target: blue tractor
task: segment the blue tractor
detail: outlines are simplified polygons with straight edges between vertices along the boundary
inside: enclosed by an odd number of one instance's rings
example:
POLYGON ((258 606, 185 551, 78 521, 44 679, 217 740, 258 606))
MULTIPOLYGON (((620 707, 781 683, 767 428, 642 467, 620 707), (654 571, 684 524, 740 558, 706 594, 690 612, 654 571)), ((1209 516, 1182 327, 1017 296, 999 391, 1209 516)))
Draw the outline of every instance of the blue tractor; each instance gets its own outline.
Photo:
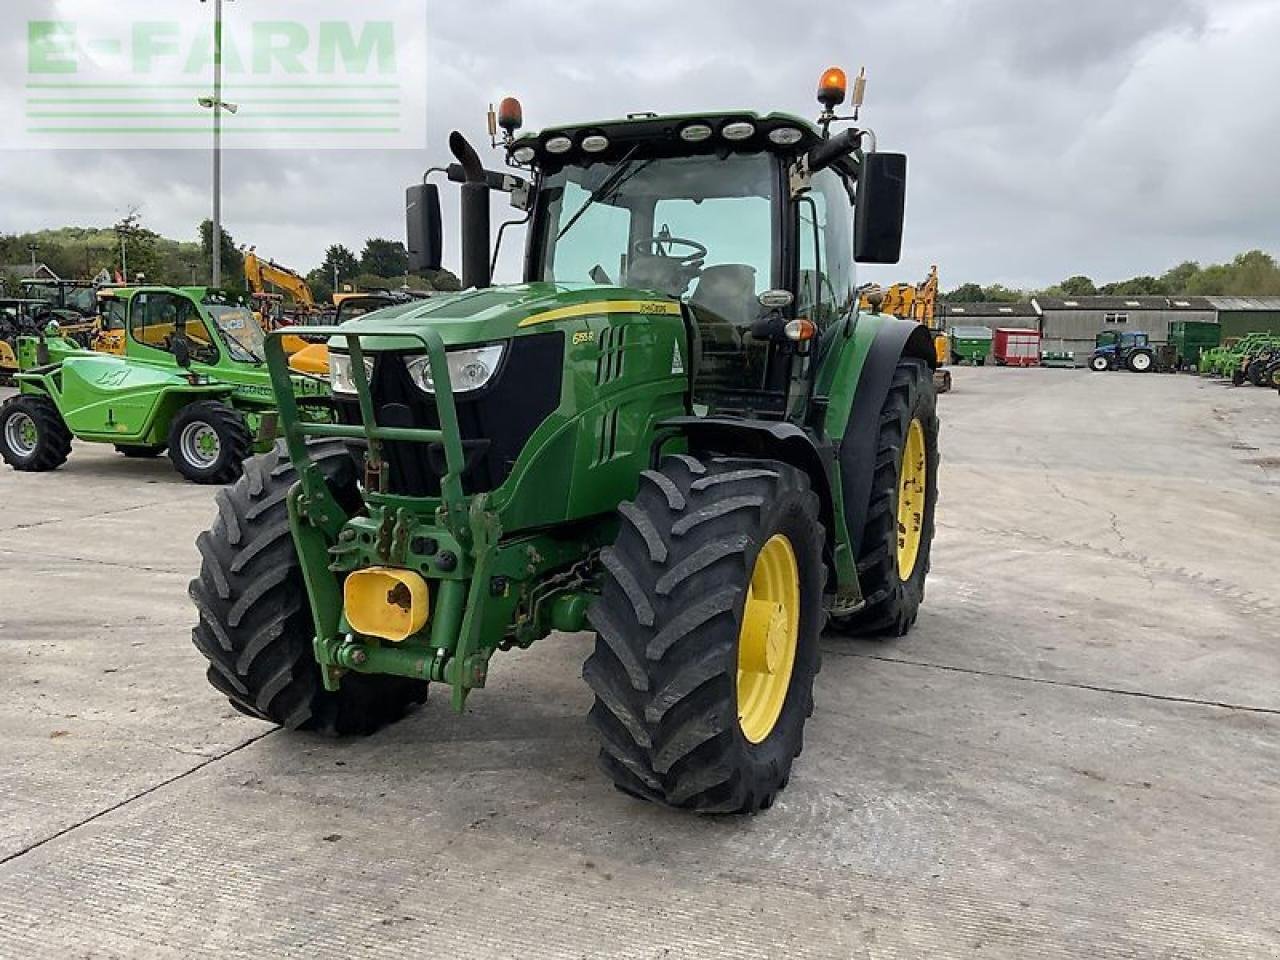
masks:
POLYGON ((1089 363, 1090 369, 1099 372, 1121 369, 1127 369, 1133 372, 1144 373, 1155 369, 1155 353, 1146 333, 1133 331, 1103 331, 1095 337, 1095 349, 1089 363))

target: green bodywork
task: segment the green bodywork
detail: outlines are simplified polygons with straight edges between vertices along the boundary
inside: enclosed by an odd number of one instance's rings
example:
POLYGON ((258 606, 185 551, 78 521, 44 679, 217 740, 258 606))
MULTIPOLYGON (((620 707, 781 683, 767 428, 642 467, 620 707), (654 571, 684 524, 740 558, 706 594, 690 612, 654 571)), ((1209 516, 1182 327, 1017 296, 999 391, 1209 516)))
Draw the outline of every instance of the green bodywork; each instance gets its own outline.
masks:
POLYGON ((1230 378, 1244 370, 1252 359, 1269 350, 1280 350, 1280 336, 1267 333, 1251 333, 1234 342, 1202 351, 1199 371, 1202 375, 1223 378, 1230 378))
MULTIPOLYGON (((47 396, 54 401, 68 429, 80 440, 127 445, 149 446, 166 444, 172 418, 184 405, 199 400, 223 400, 242 413, 261 450, 269 448, 274 430, 264 420, 276 407, 270 374, 261 355, 256 361, 233 353, 224 331, 215 323, 205 302, 211 294, 204 288, 139 287, 117 292, 132 311, 142 293, 183 299, 203 324, 212 348, 193 357, 188 368, 180 366, 173 352, 138 340, 130 322, 123 357, 84 350, 72 341, 52 334, 22 338, 19 344, 20 373, 13 377, 21 393, 47 396)), ((292 374, 289 378, 290 392, 323 406, 330 394, 327 382, 292 374)), ((308 416, 316 416, 315 407, 304 405, 308 416)))
POLYGON ((993 337, 991 330, 985 327, 952 327, 950 331, 952 355, 956 363, 978 365, 984 364, 992 353, 993 337))
MULTIPOLYGON (((664 456, 693 450, 698 423, 722 430, 716 452, 785 460, 807 471, 824 505, 829 575, 826 593, 835 610, 854 610, 862 603, 852 531, 860 531, 864 517, 846 517, 839 452, 872 356, 888 392, 888 378, 905 351, 933 365, 937 362, 927 332, 917 324, 882 315, 858 315, 850 271, 848 297, 822 317, 818 341, 796 344, 774 339, 769 362, 782 372, 781 400, 769 414, 755 413, 749 391, 739 407, 721 409, 699 392, 698 362, 705 340, 689 297, 613 283, 616 250, 602 251, 591 283, 548 282, 538 246, 571 230, 538 205, 545 171, 537 171, 524 283, 434 296, 425 302, 393 306, 334 327, 307 331, 330 337, 330 358, 346 356, 355 393, 337 396, 351 414, 338 423, 309 423, 298 408, 281 337, 268 335, 266 355, 276 393, 280 430, 300 478, 289 498, 289 511, 316 629, 314 648, 326 688, 336 691, 345 672, 395 675, 450 684, 454 708, 461 710, 470 690, 485 685, 490 659, 497 650, 528 646, 554 630, 581 631, 597 586, 599 550, 615 540, 618 504, 635 496, 641 475, 664 456), (558 405, 529 435, 502 483, 485 493, 464 493, 465 449, 447 354, 552 333, 563 339, 558 405), (395 643, 354 633, 344 613, 344 579, 354 571, 384 566, 421 575, 430 590, 430 619, 421 631, 395 643), (392 426, 376 405, 365 364, 399 356, 429 357, 437 428, 392 426), (363 444, 363 506, 353 515, 342 509, 307 444, 325 437, 363 444), (388 443, 440 461, 439 496, 412 497, 389 492, 388 443), (738 430, 763 429, 740 449, 731 447, 738 430)), ((616 138, 654 136, 614 162, 618 177, 599 176, 593 186, 628 183, 645 168, 626 166, 638 151, 718 165, 736 154, 682 146, 673 132, 688 121, 748 121, 764 128, 795 126, 801 138, 780 149, 754 147, 752 156, 768 158, 772 188, 773 285, 801 297, 796 261, 808 183, 791 161, 824 140, 817 128, 792 116, 739 114, 713 117, 646 117, 541 133, 542 138, 602 130, 616 138)), ((661 224, 651 208, 636 212, 624 250, 638 253, 661 224)), ((826 194, 833 223, 850 221, 846 195, 826 194)), ((856 177, 857 153, 841 166, 840 177, 856 177)), ((728 192, 697 197, 693 203, 740 195, 728 192)), ((878 421, 882 392, 869 419, 878 421)), ((511 146, 541 142, 527 135, 511 146)))
MULTIPOLYGON (((581 631, 594 586, 594 554, 614 539, 616 506, 636 493, 640 473, 653 465, 656 449, 678 453, 682 438, 675 432, 663 438, 660 423, 690 413, 688 376, 670 371, 676 346, 688 357, 687 329, 674 300, 672 314, 592 312, 522 328, 520 321, 562 309, 630 301, 662 306, 653 293, 615 288, 575 289, 541 283, 436 297, 425 304, 382 311, 338 327, 317 330, 350 353, 362 414, 362 426, 310 423, 302 419, 290 392, 287 362, 279 336, 268 336, 267 357, 278 390, 280 428, 301 478, 291 495, 290 510, 317 632, 314 649, 328 688, 336 689, 343 671, 392 674, 449 683, 458 710, 471 689, 484 686, 490 658, 499 649, 528 646, 554 630, 581 631), (563 331, 566 346, 560 406, 534 433, 505 483, 490 493, 467 497, 462 490, 463 450, 451 388, 437 390, 438 430, 368 426, 376 421, 364 365, 365 351, 417 349, 430 355, 435 384, 448 384, 445 353, 449 349, 551 330, 563 331), (371 467, 378 465, 385 440, 443 445, 447 469, 439 499, 394 496, 377 489, 382 470, 366 470, 365 512, 350 517, 340 508, 307 450, 308 437, 365 440, 371 467), (343 613, 342 578, 356 569, 387 565, 419 572, 432 586, 431 621, 421 633, 397 645, 352 635, 343 613), (603 330, 624 324, 637 331, 623 374, 603 389, 597 384, 603 330), (602 419, 620 410, 615 451, 603 462, 598 454, 602 419)), ((868 350, 889 317, 864 315, 843 321, 816 376, 814 394, 823 436, 843 436, 868 350)), ((837 520, 832 550, 838 591, 860 597, 837 467, 826 474, 837 520)))
POLYGON ((1176 320, 1170 324, 1170 341, 1174 346, 1182 368, 1194 367, 1198 370, 1202 369, 1202 354, 1219 346, 1223 329, 1218 323, 1206 321, 1176 320))

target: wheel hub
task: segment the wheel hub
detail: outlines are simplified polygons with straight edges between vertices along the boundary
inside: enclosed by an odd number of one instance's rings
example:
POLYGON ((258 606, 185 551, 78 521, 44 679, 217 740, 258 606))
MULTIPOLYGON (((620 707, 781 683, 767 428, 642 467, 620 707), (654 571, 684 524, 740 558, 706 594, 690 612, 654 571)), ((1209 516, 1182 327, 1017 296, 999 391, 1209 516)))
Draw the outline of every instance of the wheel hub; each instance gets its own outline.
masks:
POLYGON ((188 424, 184 429, 180 438, 180 449, 184 458, 193 465, 203 468, 210 466, 217 460, 220 452, 220 442, 216 432, 209 424, 199 422, 188 424))
POLYGON ((918 419, 913 418, 908 428, 900 466, 897 519, 897 563, 899 578, 904 582, 910 579, 915 570, 922 540, 927 482, 927 458, 923 426, 918 419))
POLYGON ((784 706, 792 677, 798 643, 800 599, 799 570, 790 539, 780 534, 772 537, 764 544, 756 560, 747 594, 738 644, 737 694, 739 723, 744 735, 751 742, 758 743, 767 738, 775 726, 784 706))
POLYGON ((24 413, 16 413, 5 423, 5 438, 8 446, 18 454, 24 457, 31 455, 35 450, 38 444, 38 430, 30 416, 24 413))

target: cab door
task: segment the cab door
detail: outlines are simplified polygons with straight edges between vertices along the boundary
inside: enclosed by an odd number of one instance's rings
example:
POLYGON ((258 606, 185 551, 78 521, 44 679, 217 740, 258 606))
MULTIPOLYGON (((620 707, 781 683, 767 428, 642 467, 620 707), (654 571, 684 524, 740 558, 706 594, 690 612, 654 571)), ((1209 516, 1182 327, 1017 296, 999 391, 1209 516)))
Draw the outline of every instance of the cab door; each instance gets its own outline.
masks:
POLYGON ((175 291, 158 290, 138 292, 130 299, 128 313, 128 342, 126 351, 129 356, 160 363, 176 363, 173 346, 181 328, 185 336, 193 364, 215 365, 220 357, 218 347, 197 305, 190 297, 175 291))

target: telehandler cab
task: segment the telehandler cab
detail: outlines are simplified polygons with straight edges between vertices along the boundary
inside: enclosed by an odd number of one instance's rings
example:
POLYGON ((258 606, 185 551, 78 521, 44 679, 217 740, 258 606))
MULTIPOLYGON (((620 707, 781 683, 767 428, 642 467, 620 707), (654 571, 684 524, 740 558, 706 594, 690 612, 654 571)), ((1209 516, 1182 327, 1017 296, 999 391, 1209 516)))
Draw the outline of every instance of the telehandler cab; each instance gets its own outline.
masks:
MULTIPOLYGON (((279 338, 267 339, 284 443, 248 464, 244 479, 219 495, 217 519, 197 541, 204 561, 190 591, 200 615, 193 642, 209 661, 208 680, 245 714, 332 735, 371 733, 425 698, 429 682, 447 684, 460 711, 470 690, 484 686, 494 652, 533 644, 553 631, 595 631, 595 647, 584 667, 603 767, 619 790, 652 801, 705 811, 752 812, 769 807, 787 783, 811 712, 820 634, 828 618, 838 634, 904 635, 915 622, 929 568, 939 465, 931 338, 920 323, 858 312, 853 262, 897 262, 904 214, 905 156, 878 152, 870 130, 829 131, 847 91, 841 70, 824 75, 818 124, 780 113, 643 114, 522 135, 519 104, 505 100, 497 118, 509 163, 526 176, 486 171, 461 134, 452 134, 450 180, 461 180, 463 292, 384 309, 330 330, 330 371, 341 423, 307 424, 297 415, 279 338), (490 286, 489 201, 502 190, 529 216, 524 284, 490 286)), ((435 183, 408 190, 409 247, 417 269, 440 267, 440 199, 435 183)))

